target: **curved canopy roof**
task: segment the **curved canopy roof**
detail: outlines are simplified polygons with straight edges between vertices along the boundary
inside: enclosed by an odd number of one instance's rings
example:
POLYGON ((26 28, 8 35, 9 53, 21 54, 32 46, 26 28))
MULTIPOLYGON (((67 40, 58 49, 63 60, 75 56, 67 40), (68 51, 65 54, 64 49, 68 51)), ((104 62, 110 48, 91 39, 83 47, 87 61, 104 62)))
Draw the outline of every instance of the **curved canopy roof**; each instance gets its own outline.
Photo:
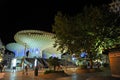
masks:
POLYGON ((61 52, 57 51, 57 49, 53 47, 53 46, 55 39, 53 38, 54 36, 54 34, 43 31, 35 30, 23 30, 18 32, 17 32, 14 37, 14 38, 16 42, 17 43, 9 43, 7 46, 7 48, 8 50, 16 52, 17 50, 18 54, 22 54, 18 52, 20 51, 18 50, 22 50, 24 53, 25 49, 26 51, 29 50, 32 56, 42 56, 42 52, 45 51, 43 52, 47 52, 47 54, 54 54, 52 53, 61 55, 59 53, 61 52), (41 54, 36 54, 39 53, 41 54))
POLYGON ((20 31, 16 33, 14 37, 15 41, 22 44, 27 46, 29 49, 29 47, 32 48, 37 48, 35 47, 39 48, 38 47, 42 49, 42 50, 46 48, 47 47, 52 47, 54 43, 54 39, 53 38, 54 34, 42 31, 36 30, 22 30, 24 31, 20 31))

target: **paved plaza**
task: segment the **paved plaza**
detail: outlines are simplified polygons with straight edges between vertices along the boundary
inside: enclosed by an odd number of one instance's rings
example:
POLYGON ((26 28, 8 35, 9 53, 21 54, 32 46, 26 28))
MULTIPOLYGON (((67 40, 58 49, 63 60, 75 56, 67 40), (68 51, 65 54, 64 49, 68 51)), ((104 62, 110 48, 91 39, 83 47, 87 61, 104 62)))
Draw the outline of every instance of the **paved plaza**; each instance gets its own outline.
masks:
MULTIPOLYGON (((120 78, 115 78, 111 76, 110 71, 101 72, 91 73, 79 73, 81 74, 75 73, 74 71, 70 71, 68 70, 65 72, 70 75, 66 77, 64 77, 56 78, 56 76, 53 78, 42 78, 39 76, 34 76, 34 70, 29 70, 28 75, 23 74, 23 71, 19 70, 21 71, 18 71, 12 72, 12 70, 8 70, 4 72, 5 74, 4 79, 0 79, 3 80, 120 80, 120 78)), ((39 74, 42 74, 44 72, 40 71, 39 70, 39 74)))

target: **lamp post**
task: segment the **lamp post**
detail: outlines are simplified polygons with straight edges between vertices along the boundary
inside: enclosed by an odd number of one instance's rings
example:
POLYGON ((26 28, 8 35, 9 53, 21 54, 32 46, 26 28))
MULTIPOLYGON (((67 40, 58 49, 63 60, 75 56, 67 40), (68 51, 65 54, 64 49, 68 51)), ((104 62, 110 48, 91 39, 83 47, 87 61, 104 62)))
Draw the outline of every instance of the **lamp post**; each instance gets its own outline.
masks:
POLYGON ((26 43, 23 45, 25 46, 24 51, 23 62, 23 75, 24 73, 24 67, 26 66, 24 66, 26 53, 26 43))
POLYGON ((25 42, 24 54, 24 58, 26 55, 26 48, 27 44, 25 42))

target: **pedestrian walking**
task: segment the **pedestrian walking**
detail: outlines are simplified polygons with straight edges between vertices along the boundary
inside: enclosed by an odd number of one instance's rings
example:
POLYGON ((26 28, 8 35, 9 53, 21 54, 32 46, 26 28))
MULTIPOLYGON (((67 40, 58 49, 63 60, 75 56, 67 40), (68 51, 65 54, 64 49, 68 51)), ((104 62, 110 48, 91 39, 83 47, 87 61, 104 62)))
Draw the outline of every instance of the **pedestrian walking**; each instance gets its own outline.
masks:
POLYGON ((39 69, 37 65, 35 68, 34 75, 37 76, 38 76, 38 71, 39 69))
POLYGON ((28 75, 28 65, 26 65, 25 68, 25 74, 28 75))
POLYGON ((16 66, 13 66, 13 72, 17 71, 16 70, 16 66))
POLYGON ((0 64, 0 71, 1 73, 3 69, 3 65, 1 64, 0 64))

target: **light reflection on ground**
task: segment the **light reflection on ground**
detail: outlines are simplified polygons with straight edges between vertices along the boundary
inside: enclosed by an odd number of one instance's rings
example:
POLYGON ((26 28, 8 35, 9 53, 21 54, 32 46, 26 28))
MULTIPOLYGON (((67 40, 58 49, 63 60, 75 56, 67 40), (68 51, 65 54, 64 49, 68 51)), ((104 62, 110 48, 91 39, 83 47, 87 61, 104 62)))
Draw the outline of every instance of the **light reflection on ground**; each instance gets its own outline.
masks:
POLYGON ((69 70, 66 71, 70 76, 58 78, 50 79, 46 78, 48 79, 43 79, 39 77, 35 77, 34 75, 34 71, 29 72, 29 74, 27 75, 23 75, 21 71, 14 72, 10 72, 10 71, 5 73, 5 78, 2 80, 86 80, 87 78, 91 78, 97 76, 97 77, 104 76, 110 76, 110 72, 109 71, 107 72, 91 73, 78 74, 74 72, 70 72, 69 70))

